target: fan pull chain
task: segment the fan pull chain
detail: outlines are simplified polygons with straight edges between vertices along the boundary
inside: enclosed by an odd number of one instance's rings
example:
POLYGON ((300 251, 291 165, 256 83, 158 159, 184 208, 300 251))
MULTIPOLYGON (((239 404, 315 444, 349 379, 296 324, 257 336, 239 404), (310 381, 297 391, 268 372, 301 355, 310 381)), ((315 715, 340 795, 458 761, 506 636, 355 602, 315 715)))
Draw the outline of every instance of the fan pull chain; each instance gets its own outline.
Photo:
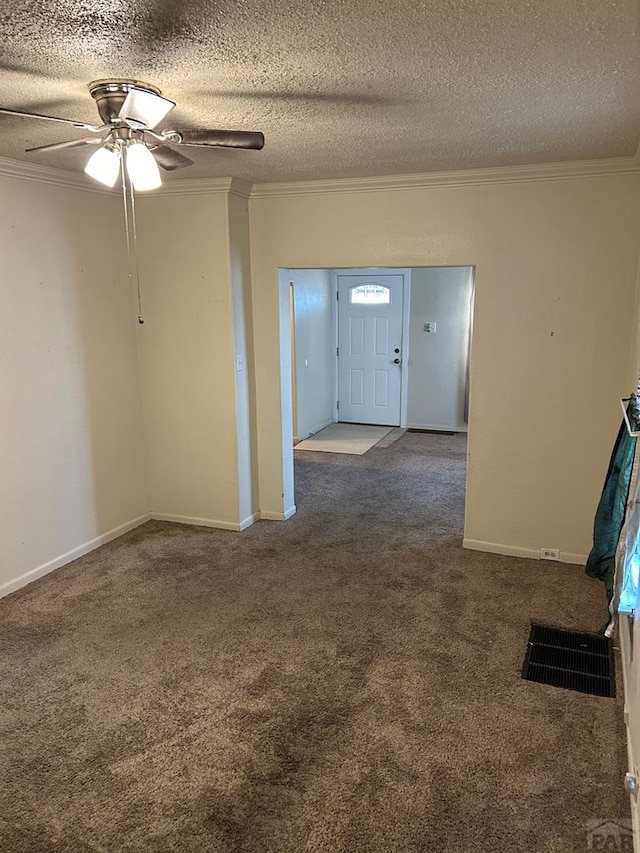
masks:
POLYGON ((137 293, 138 309, 138 321, 140 325, 144 324, 144 319, 142 314, 141 295, 139 275, 139 270, 137 246, 137 228, 135 211, 134 190, 132 183, 129 182, 130 193, 131 215, 132 230, 133 240, 132 240, 135 276, 135 280, 137 293))
POLYGON ((125 225, 128 257, 129 263, 129 280, 136 288, 138 308, 138 323, 143 326, 144 320, 142 313, 141 296, 137 247, 137 231, 136 227, 134 193, 133 185, 127 179, 124 160, 124 156, 121 156, 121 174, 123 193, 125 225), (130 195, 126 192, 128 187, 130 195))

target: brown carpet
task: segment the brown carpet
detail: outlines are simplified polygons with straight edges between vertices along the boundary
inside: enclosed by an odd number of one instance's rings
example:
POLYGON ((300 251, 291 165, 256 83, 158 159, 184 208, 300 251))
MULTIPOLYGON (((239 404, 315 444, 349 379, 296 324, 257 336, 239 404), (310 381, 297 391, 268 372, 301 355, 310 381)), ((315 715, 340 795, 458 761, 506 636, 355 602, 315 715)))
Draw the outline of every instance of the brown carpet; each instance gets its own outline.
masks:
POLYGON ((482 554, 461 549, 465 437, 406 433, 398 442, 358 457, 308 453, 296 458, 298 514, 287 523, 263 522, 241 534, 153 522, 0 601, 2 720, 0 848, 4 853, 62 853, 148 851, 155 853, 416 853, 571 852, 586 850, 586 820, 626 817, 629 804, 621 783, 626 761, 620 700, 596 698, 520 680, 520 670, 531 620, 596 631, 605 616, 603 589, 577 567, 482 554))

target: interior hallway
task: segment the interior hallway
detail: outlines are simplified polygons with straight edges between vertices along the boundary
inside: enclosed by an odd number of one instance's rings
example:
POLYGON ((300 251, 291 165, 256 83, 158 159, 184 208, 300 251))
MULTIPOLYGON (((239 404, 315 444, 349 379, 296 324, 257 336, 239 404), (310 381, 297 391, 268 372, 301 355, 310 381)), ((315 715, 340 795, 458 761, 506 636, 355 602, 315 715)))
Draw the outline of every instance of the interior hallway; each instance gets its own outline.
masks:
POLYGON ((621 703, 521 681, 520 671, 531 619, 595 631, 606 615, 603 589, 577 567, 462 550, 465 437, 407 433, 395 443, 360 456, 296 453, 297 514, 287 523, 262 522, 241 533, 152 522, 0 601, 3 779, 0 789, 0 848, 6 853, 120 853, 126 851, 245 853, 378 853, 530 851, 561 853, 586 849, 586 820, 626 817, 629 803, 622 784, 626 761, 621 703))

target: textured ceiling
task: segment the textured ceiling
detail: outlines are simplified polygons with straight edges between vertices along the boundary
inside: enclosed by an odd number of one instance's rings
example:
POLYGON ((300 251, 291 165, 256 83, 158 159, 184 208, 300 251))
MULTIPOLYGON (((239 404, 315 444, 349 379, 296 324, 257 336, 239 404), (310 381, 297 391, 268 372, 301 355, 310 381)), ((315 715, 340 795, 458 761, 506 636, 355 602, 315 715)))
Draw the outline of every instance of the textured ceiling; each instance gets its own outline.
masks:
MULTIPOLYGON (((295 0, 94 0, 42 0, 38 3, 4 0, 0 9, 0 105, 50 113, 94 123, 98 117, 86 83, 97 78, 130 77, 155 84, 178 105, 163 125, 263 130, 267 140, 263 152, 184 149, 197 164, 174 175, 170 179, 228 176, 264 181, 395 174, 635 155, 640 134, 640 54, 639 7, 636 0, 295 0)), ((0 156, 80 171, 87 158, 86 149, 26 155, 25 147, 70 139, 83 132, 48 122, 0 116, 0 156)))

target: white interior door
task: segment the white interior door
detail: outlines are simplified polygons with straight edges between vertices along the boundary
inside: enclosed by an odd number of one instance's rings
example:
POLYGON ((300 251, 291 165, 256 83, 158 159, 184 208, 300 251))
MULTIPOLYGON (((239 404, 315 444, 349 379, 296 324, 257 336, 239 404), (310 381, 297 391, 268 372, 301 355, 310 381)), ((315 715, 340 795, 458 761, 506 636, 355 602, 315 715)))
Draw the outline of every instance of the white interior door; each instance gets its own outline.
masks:
POLYGON ((345 422, 396 426, 400 424, 401 406, 402 349, 404 274, 376 275, 349 275, 339 274, 338 280, 338 420, 345 422))

